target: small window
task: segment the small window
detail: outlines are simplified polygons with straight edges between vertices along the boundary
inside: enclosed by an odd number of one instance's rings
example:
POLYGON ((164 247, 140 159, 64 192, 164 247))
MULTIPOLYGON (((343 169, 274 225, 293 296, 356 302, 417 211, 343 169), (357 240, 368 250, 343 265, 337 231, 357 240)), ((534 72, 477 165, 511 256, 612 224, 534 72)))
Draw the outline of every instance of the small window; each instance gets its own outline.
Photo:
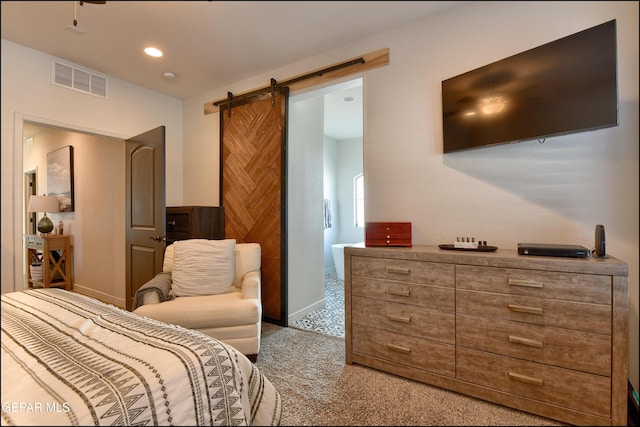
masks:
POLYGON ((362 173, 354 177, 354 224, 355 228, 360 228, 364 227, 365 222, 364 217, 364 178, 362 173))

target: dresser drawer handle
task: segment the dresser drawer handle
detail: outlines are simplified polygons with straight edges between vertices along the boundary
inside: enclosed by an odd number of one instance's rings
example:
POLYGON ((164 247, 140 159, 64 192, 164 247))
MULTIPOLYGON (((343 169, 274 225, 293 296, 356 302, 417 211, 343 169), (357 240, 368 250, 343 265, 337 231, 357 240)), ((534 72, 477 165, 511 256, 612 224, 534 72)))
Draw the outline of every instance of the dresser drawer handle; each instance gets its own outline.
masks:
POLYGON ((514 336, 509 335, 509 342, 538 348, 542 348, 543 346, 543 342, 526 338, 514 336))
POLYGON ((511 372, 508 373, 509 378, 517 381, 538 386, 542 386, 543 385, 543 381, 541 379, 518 374, 511 372))
POLYGON ((398 290, 392 289, 388 289, 387 288, 386 293, 393 295, 408 297, 410 296, 410 291, 398 290))
POLYGON ((509 278, 508 282, 510 286, 532 287, 535 288, 543 288, 543 284, 542 283, 530 280, 510 279, 509 278))
POLYGON ((405 317, 390 315, 386 315, 387 319, 393 321, 405 323, 410 323, 410 317, 405 317))
POLYGON ((391 267, 387 267, 386 270, 389 273, 402 274, 406 275, 410 274, 410 269, 402 268, 391 267))
POLYGON ((406 347, 403 347, 391 344, 388 344, 388 348, 391 350, 407 354, 411 352, 411 349, 406 347))
POLYGON ((542 315, 543 313, 543 309, 538 307, 534 307, 524 306, 509 304, 508 309, 513 312, 518 312, 531 314, 542 315))

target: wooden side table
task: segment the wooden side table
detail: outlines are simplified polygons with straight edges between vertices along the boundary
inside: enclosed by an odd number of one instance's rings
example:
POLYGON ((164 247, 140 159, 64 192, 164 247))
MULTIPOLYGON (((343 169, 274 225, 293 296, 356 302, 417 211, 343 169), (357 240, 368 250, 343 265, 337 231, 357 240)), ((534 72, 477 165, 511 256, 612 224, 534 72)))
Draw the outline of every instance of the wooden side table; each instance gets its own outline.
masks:
POLYGON ((44 236, 28 235, 26 237, 29 264, 36 262, 42 262, 43 266, 43 277, 42 281, 33 280, 31 276, 31 270, 29 267, 29 288, 42 287, 46 288, 53 287, 63 287, 67 290, 72 290, 70 236, 66 235, 48 235, 44 236))

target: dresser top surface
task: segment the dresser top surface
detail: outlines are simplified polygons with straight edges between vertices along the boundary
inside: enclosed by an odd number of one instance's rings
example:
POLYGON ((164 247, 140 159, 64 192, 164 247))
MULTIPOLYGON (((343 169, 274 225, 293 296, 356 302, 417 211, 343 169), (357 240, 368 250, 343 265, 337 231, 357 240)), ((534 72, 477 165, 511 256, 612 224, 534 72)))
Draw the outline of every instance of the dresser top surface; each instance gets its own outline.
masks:
POLYGON ((411 247, 362 247, 348 246, 344 248, 346 255, 351 255, 423 261, 495 267, 543 270, 620 276, 628 276, 628 264, 614 257, 602 258, 590 257, 578 258, 524 255, 519 255, 516 249, 498 249, 494 252, 454 251, 441 249, 437 246, 421 245, 415 245, 411 247))

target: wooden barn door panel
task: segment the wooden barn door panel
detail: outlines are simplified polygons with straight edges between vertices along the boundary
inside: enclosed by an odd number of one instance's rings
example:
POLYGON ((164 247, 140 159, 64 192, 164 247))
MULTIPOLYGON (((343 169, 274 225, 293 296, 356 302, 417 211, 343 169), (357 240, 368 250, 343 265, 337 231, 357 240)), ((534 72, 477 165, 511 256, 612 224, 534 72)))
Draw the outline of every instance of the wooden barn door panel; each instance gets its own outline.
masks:
POLYGON ((261 266, 263 318, 280 325, 287 326, 286 293, 286 154, 286 122, 288 90, 284 88, 275 94, 274 100, 269 96, 238 105, 232 105, 230 118, 228 106, 222 106, 220 111, 221 153, 221 204, 225 210, 225 238, 234 238, 238 242, 256 242, 261 244, 262 258, 261 266))

